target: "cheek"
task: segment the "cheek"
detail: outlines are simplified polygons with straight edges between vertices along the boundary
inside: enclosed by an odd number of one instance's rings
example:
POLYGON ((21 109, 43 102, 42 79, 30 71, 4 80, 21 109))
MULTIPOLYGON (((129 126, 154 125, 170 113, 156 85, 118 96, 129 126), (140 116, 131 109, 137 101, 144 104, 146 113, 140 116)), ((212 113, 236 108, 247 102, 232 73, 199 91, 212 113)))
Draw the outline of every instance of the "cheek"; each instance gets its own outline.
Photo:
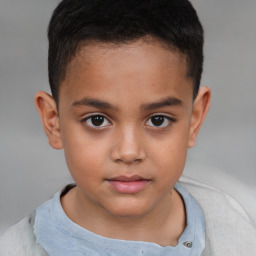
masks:
POLYGON ((107 144, 102 141, 96 140, 89 136, 86 136, 85 132, 68 132, 67 130, 63 137, 65 137, 64 144, 64 149, 66 161, 70 172, 74 179, 84 179, 84 177, 90 177, 92 179, 96 178, 104 169, 104 163, 106 162, 107 152, 107 144))
POLYGON ((177 180, 181 175, 185 165, 186 157, 187 153, 188 133, 184 131, 184 132, 181 131, 176 133, 171 134, 167 137, 162 140, 158 140, 151 148, 154 150, 151 150, 151 157, 156 165, 159 173, 159 177, 166 177, 166 180, 171 179, 177 180))
POLYGON ((173 174, 178 173, 183 170, 185 164, 186 158, 187 150, 184 146, 179 148, 179 144, 176 148, 173 143, 172 145, 167 145, 166 147, 162 147, 162 149, 157 152, 155 152, 154 157, 155 160, 159 165, 161 167, 160 171, 161 173, 161 170, 166 173, 166 172, 170 172, 173 174))

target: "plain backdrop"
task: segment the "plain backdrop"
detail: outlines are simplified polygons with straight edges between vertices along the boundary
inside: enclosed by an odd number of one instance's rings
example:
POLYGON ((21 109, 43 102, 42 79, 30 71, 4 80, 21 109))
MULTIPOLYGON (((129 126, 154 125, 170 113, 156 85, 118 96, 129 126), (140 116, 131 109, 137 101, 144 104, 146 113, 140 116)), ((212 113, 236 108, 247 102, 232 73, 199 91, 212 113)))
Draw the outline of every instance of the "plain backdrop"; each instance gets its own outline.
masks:
MULTIPOLYGON (((205 61, 202 85, 210 86, 212 90, 212 100, 211 109, 199 136, 196 147, 189 150, 185 174, 214 185, 234 196, 248 211, 251 216, 256 213, 256 186, 256 13, 256 0, 192 0, 205 30, 205 61)), ((39 90, 49 91, 47 72, 47 39, 46 32, 49 19, 58 2, 57 0, 0 0, 0 232, 10 225, 26 215, 52 195, 64 185, 72 180, 66 166, 62 151, 53 150, 49 146, 38 115, 34 106, 34 95, 39 90)))

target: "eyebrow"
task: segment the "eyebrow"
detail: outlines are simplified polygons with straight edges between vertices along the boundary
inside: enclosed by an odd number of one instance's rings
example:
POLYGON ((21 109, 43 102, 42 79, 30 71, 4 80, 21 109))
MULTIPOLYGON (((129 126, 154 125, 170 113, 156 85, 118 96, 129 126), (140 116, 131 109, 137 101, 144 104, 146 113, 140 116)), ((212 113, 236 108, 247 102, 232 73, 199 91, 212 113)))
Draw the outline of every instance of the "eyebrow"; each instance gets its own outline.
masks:
POLYGON ((117 110, 117 108, 109 103, 101 100, 90 98, 84 98, 82 99, 77 101, 72 104, 72 106, 89 106, 100 109, 104 109, 117 110))
MULTIPOLYGON (((168 97, 159 101, 145 104, 144 103, 141 107, 141 109, 145 111, 153 110, 159 108, 167 106, 182 106, 183 104, 183 102, 181 100, 174 97, 168 97)), ((76 101, 73 104, 72 102, 72 106, 90 106, 99 109, 108 109, 118 111, 118 107, 114 106, 107 102, 101 100, 90 98, 83 98, 83 99, 76 101)))
POLYGON ((143 104, 141 108, 144 110, 148 111, 167 106, 182 106, 183 104, 183 102, 181 100, 174 97, 168 97, 164 99, 157 102, 147 103, 149 104, 143 104))

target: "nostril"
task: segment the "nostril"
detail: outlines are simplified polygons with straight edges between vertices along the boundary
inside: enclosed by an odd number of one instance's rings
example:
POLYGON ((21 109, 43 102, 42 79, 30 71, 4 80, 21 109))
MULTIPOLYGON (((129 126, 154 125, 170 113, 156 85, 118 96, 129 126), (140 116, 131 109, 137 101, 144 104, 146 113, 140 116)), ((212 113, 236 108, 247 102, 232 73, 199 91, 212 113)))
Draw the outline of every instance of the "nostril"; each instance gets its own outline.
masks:
POLYGON ((115 145, 112 149, 111 156, 114 161, 120 162, 120 161, 128 164, 137 162, 136 163, 140 162, 144 159, 146 154, 145 155, 144 147, 142 143, 142 142, 138 136, 138 134, 136 135, 134 130, 129 129, 125 131, 124 132, 123 130, 121 135, 116 137, 115 145))
POLYGON ((136 154, 137 155, 133 154, 121 154, 120 157, 120 161, 124 162, 125 163, 131 163, 140 162, 143 160, 136 154))
POLYGON ((140 163, 141 162, 145 159, 145 154, 142 152, 130 152, 115 151, 114 153, 113 151, 111 157, 113 161, 118 162, 122 162, 128 164, 140 163))

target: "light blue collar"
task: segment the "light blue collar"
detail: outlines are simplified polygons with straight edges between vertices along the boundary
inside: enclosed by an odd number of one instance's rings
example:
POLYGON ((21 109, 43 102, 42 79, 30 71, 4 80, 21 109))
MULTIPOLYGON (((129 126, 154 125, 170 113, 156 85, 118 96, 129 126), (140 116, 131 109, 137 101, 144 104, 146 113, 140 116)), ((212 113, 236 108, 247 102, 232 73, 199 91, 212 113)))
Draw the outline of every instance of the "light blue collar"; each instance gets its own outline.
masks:
POLYGON ((163 255, 187 256, 185 255, 197 256, 201 254, 205 246, 205 222, 203 213, 200 206, 190 194, 178 183, 174 187, 180 194, 184 201, 186 209, 187 225, 184 231, 180 237, 177 246, 174 247, 170 246, 163 247, 155 243, 135 241, 130 241, 106 238, 91 232, 81 227, 70 220, 65 213, 60 202, 60 192, 56 193, 53 198, 36 209, 35 228, 35 233, 37 238, 37 242, 47 251, 49 255, 57 256, 60 255, 70 256, 83 255, 94 256, 98 255, 102 256, 106 255, 117 256, 132 256, 141 255, 152 256, 163 255))

